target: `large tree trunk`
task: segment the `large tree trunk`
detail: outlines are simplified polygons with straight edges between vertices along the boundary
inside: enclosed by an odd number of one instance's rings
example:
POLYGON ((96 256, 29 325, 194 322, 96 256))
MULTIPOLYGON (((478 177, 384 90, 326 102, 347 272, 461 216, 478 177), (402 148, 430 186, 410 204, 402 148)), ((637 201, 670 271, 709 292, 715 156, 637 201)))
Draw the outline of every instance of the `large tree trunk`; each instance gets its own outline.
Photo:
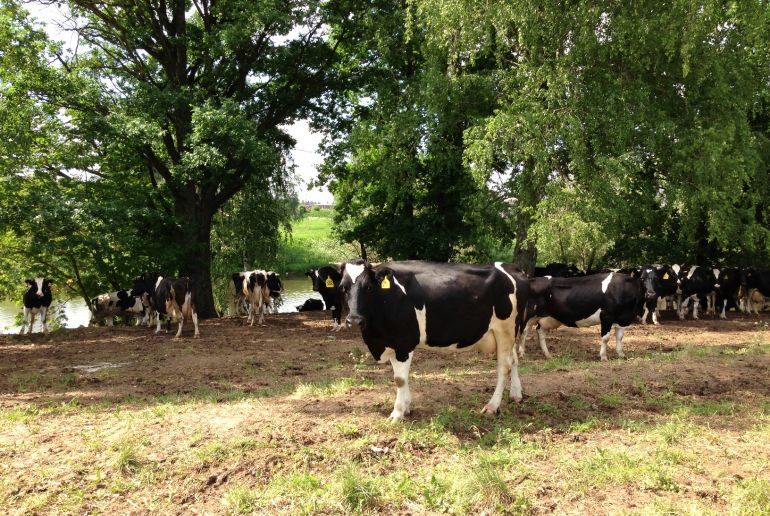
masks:
POLYGON ((176 204, 176 213, 182 225, 182 230, 178 232, 173 240, 177 245, 179 252, 179 276, 187 276, 191 278, 197 288, 197 313, 200 318, 207 318, 218 317, 214 301, 211 277, 211 233, 214 211, 207 206, 210 203, 202 202, 194 195, 188 195, 186 200, 178 200, 176 204))

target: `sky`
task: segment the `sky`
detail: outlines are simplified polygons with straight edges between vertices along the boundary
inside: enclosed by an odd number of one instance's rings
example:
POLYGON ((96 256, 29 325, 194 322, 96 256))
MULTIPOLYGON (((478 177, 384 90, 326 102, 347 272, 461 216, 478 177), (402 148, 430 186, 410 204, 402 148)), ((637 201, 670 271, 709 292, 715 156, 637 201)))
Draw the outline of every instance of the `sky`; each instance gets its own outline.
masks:
MULTIPOLYGON (((328 204, 333 203, 333 197, 326 187, 310 189, 308 187, 309 182, 315 179, 317 175, 316 167, 321 163, 322 159, 318 149, 322 136, 311 131, 307 120, 301 120, 283 128, 296 140, 297 144, 291 154, 295 169, 295 173, 298 180, 297 194, 301 202, 328 204)), ((44 25, 47 33, 51 39, 62 41, 67 49, 75 49, 76 39, 73 33, 61 29, 61 24, 66 18, 65 13, 58 7, 54 5, 42 5, 30 2, 24 5, 36 19, 44 25)))

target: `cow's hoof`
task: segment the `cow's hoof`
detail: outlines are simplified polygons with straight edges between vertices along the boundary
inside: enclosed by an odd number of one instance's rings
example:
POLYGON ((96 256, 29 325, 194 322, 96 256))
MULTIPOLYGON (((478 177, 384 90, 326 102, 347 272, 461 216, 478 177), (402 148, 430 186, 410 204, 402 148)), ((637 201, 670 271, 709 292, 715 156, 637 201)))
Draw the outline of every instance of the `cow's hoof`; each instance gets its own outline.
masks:
POLYGON ((622 354, 618 354, 617 357, 619 359, 627 359, 627 356, 626 355, 621 353, 622 354))
POLYGON ((552 354, 548 353, 544 353, 545 358, 549 360, 553 358, 552 354))
POLYGON ((699 317, 693 316, 693 320, 699 320, 699 317))
POLYGON ((400 412, 398 412, 394 410, 388 417, 388 421, 392 423, 396 423, 402 421, 404 418, 404 413, 400 412))
POLYGON ((608 359, 609 358, 605 355, 600 355, 600 360, 603 361, 607 361, 608 359))
POLYGON ((488 403, 482 408, 481 413, 484 414, 484 413, 489 414, 497 414, 500 412, 499 407, 494 405, 490 403, 488 403))
POLYGON ((201 338, 199 334, 195 334, 193 338, 199 338, 197 339, 201 338))
POLYGON ((523 395, 519 394, 517 397, 515 394, 511 393, 510 396, 510 400, 514 401, 516 403, 521 403, 523 400, 523 395))

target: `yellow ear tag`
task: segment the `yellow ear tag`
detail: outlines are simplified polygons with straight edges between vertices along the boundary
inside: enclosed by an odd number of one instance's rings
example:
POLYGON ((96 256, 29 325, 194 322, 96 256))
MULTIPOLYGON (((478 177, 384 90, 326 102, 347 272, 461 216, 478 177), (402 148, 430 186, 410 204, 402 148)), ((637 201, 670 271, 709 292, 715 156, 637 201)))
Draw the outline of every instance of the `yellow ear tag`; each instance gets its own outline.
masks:
POLYGON ((384 289, 389 289, 391 285, 390 286, 390 282, 387 276, 385 277, 384 277, 381 283, 381 288, 384 289))
POLYGON ((663 275, 663 279, 665 280, 669 279, 669 277, 668 273, 666 273, 663 275))
POLYGON ((333 288, 334 286, 333 279, 332 281, 331 277, 327 277, 326 281, 325 282, 325 286, 328 288, 333 288))

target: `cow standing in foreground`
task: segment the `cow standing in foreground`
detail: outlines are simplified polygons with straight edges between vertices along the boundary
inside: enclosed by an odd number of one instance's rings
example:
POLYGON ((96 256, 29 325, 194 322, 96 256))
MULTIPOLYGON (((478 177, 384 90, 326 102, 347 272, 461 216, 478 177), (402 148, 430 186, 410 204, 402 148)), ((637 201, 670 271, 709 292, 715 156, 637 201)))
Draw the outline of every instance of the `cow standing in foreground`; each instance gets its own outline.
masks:
POLYGON ((342 275, 334 266, 326 266, 319 269, 312 269, 305 273, 311 280, 313 290, 319 292, 323 299, 327 310, 331 310, 334 324, 332 331, 340 331, 344 327, 341 323, 341 317, 343 305, 343 296, 340 288, 340 284, 342 279, 342 275))
POLYGON ((179 321, 178 330, 174 338, 180 338, 185 318, 191 318, 194 326, 194 338, 200 338, 197 313, 197 289, 190 278, 184 277, 178 279, 166 278, 156 273, 146 273, 138 277, 134 281, 133 293, 140 296, 147 295, 151 309, 157 312, 157 321, 156 334, 160 332, 163 315, 170 322, 170 318, 176 317, 179 321))
POLYGON ((247 323, 253 326, 258 314, 259 316, 258 325, 264 324, 264 315, 270 299, 270 290, 267 283, 268 277, 268 273, 263 270, 257 270, 250 273, 243 279, 242 292, 249 304, 247 323))
POLYGON ((35 317, 39 312, 41 316, 42 330, 44 334, 48 334, 47 319, 47 313, 52 301, 51 285, 54 283, 46 277, 38 277, 33 279, 28 279, 24 282, 29 286, 23 296, 23 323, 20 332, 22 336, 25 332, 25 328, 28 323, 28 333, 31 333, 35 317))
POLYGON ((283 301, 282 297, 283 287, 279 274, 273 271, 267 271, 267 285, 269 292, 269 296, 266 303, 267 313, 278 313, 278 308, 282 305, 283 301))
MULTIPOLYGON (((639 281, 626 275, 610 272, 612 273, 573 278, 534 278, 530 280, 530 295, 527 310, 528 319, 527 328, 536 327, 541 349, 546 357, 551 357, 546 344, 545 332, 563 325, 573 327, 583 327, 599 325, 601 338, 600 359, 607 360, 607 343, 610 338, 610 331, 615 327, 616 350, 618 357, 623 358, 622 341, 625 328, 635 320, 641 306, 641 295, 639 281)), ((524 340, 522 338, 519 351, 521 357, 524 353, 524 340)))
POLYGON ((98 324, 103 321, 107 326, 112 327, 114 323, 114 317, 120 315, 130 317, 138 317, 143 315, 145 310, 140 296, 134 295, 132 290, 122 290, 100 295, 91 300, 91 307, 92 313, 91 324, 98 324))
POLYGON ((469 348, 474 347, 484 352, 497 354, 497 383, 494 393, 481 412, 494 413, 500 408, 507 377, 510 372, 510 397, 516 401, 523 399, 518 370, 518 358, 514 352, 515 341, 522 335, 529 285, 526 276, 509 264, 473 265, 409 261, 384 263, 374 267, 364 261, 344 263, 341 285, 350 310, 347 321, 360 326, 363 339, 375 360, 382 363, 390 360, 398 393, 389 419, 397 422, 410 413, 412 399, 408 381, 414 350, 419 346, 448 349, 469 348))

